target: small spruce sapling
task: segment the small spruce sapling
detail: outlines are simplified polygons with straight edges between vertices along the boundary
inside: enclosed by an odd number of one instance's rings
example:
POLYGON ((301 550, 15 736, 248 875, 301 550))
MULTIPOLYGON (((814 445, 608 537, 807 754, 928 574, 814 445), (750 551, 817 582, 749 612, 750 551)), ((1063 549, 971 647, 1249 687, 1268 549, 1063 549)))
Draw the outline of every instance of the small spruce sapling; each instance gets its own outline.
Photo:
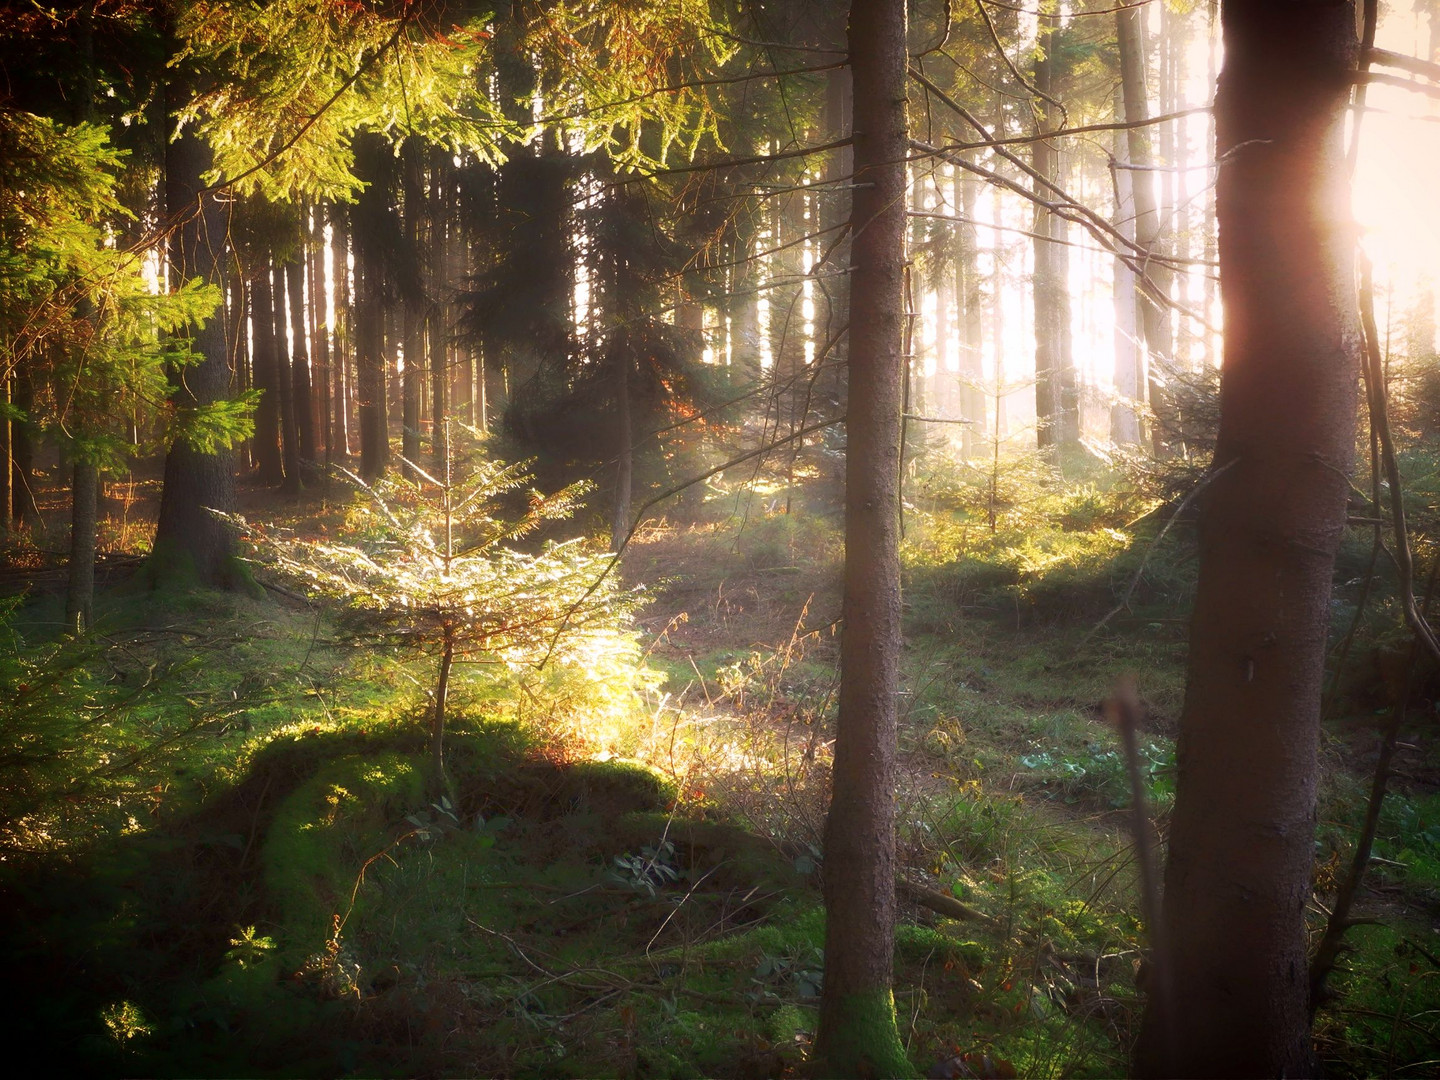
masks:
POLYGON ((442 476, 433 476, 414 462, 405 461, 411 476, 393 476, 372 486, 345 470, 341 472, 368 497, 374 527, 350 543, 306 539, 243 523, 248 536, 274 571, 345 607, 342 619, 358 637, 377 647, 395 647, 437 659, 429 729, 435 785, 444 788, 444 732, 453 666, 458 662, 503 664, 512 667, 587 661, 622 629, 635 601, 602 573, 611 556, 597 553, 581 539, 548 543, 530 554, 508 546, 546 522, 570 517, 585 487, 579 483, 547 496, 531 489, 524 514, 510 519, 499 515, 498 498, 528 484, 528 464, 455 459, 446 423, 442 476))

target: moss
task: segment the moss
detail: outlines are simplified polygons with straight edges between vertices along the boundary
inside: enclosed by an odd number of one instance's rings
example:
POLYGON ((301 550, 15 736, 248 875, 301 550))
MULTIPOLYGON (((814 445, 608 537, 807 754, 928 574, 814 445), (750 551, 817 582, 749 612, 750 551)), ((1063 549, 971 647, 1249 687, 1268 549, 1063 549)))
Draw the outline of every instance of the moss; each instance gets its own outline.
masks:
POLYGON ((640 762, 624 759, 612 759, 607 761, 584 761, 571 766, 564 774, 564 795, 568 796, 577 810, 594 812, 606 816, 617 816, 628 812, 661 810, 673 803, 678 794, 673 782, 657 770, 640 762))
POLYGON ((845 996, 830 1006, 828 1020, 822 1024, 810 1070, 811 1075, 818 1077, 832 1076, 870 1078, 913 1077, 919 1075, 906 1054, 898 1033, 893 994, 888 988, 845 996))
POLYGON ((262 851, 266 891, 279 909, 290 938, 285 944, 287 958, 293 949, 308 954, 321 948, 330 935, 333 917, 345 914, 357 875, 367 859, 384 849, 390 841, 387 827, 410 809, 423 805, 424 769, 421 760, 393 753, 343 758, 327 764, 286 798, 277 809, 262 851))

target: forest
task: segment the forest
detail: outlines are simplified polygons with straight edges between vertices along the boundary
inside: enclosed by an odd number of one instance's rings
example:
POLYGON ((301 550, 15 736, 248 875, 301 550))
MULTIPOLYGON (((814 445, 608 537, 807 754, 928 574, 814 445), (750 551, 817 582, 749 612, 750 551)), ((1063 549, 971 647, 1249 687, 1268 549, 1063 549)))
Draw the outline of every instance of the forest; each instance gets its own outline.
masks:
POLYGON ((1440 1076, 1440 358, 1435 311, 1440 272, 1440 0, 24 0, 0 6, 0 934, 15 996, 4 1012, 12 1053, 60 1076, 931 1077, 1440 1076))

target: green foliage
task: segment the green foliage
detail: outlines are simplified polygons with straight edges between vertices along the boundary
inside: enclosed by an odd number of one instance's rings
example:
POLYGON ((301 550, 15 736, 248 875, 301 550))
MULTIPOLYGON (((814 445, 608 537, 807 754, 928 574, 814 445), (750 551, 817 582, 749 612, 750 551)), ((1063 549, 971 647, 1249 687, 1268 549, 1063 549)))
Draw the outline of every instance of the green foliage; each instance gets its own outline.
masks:
MULTIPOLYGON (((1069 480, 1040 454, 1011 458, 996 471, 942 459, 931 466, 916 485, 902 555, 908 569, 913 616, 925 625, 952 626, 958 609, 978 610, 1013 616, 1100 618, 1123 596, 1140 565, 1154 529, 1157 500, 1112 475, 1091 475, 1069 480)), ((1186 600, 1193 573, 1175 553, 1184 553, 1183 540, 1171 539, 1160 557, 1151 557, 1132 599, 1141 605, 1186 600)))
POLYGON ((501 159, 503 143, 521 134, 485 92, 486 80, 477 73, 488 63, 490 37, 484 16, 442 27, 426 26, 411 4, 392 14, 379 6, 296 0, 265 4, 249 0, 208 0, 183 6, 178 30, 185 47, 175 63, 205 72, 205 88, 194 96, 181 115, 182 122, 195 124, 215 152, 215 179, 228 179, 241 194, 261 193, 279 200, 304 196, 347 201, 358 190, 349 138, 361 127, 389 135, 396 144, 411 134, 494 161, 501 159))
POLYGON ((37 395, 27 419, 36 429, 54 433, 73 456, 106 467, 120 466, 134 451, 127 421, 133 422, 152 447, 179 435, 204 450, 231 445, 250 434, 250 398, 222 402, 175 415, 169 404, 171 378, 202 358, 190 350, 185 334, 208 319, 220 301, 219 289, 194 281, 173 292, 157 292, 140 254, 117 245, 115 229, 128 215, 116 195, 125 154, 112 148, 104 130, 94 125, 67 126, 30 114, 0 109, 0 246, 0 370, 25 366, 37 395))
POLYGON ((549 497, 529 491, 524 512, 513 518, 502 517, 501 497, 521 489, 528 480, 526 465, 476 461, 466 467, 467 477, 453 483, 435 480, 411 464, 418 478, 390 477, 373 488, 351 475, 368 500, 357 512, 358 533, 351 542, 306 539, 281 530, 241 523, 267 566, 310 591, 341 603, 346 624, 363 640, 434 654, 447 635, 454 639, 456 659, 501 663, 515 669, 550 662, 579 665, 599 660, 604 651, 634 652, 623 633, 624 619, 635 603, 606 572, 610 557, 596 553, 582 541, 546 542, 537 551, 525 552, 509 546, 543 524, 569 516, 582 489, 574 486, 549 497))

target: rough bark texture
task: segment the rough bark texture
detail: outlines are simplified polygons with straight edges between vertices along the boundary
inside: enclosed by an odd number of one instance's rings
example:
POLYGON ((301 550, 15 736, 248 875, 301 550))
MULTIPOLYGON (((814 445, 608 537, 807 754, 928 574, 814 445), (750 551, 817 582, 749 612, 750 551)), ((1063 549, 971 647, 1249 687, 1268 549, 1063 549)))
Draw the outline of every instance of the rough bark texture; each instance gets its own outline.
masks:
MULTIPOLYGON (((210 511, 233 512, 235 508, 235 473, 237 454, 233 448, 205 454, 180 439, 167 452, 160 510, 147 571, 157 583, 174 571, 208 587, 229 588, 249 580, 237 558, 232 528, 210 511)), ((212 196, 201 197, 202 177, 212 163, 208 147, 195 136, 186 135, 167 146, 165 166, 166 203, 171 214, 183 212, 201 198, 196 212, 187 216, 172 236, 169 254, 171 288, 197 276, 217 285, 221 282, 229 204, 212 196)), ((180 408, 206 406, 231 395, 232 372, 227 344, 226 314, 223 308, 193 333, 192 346, 205 360, 186 369, 171 399, 180 408)), ((232 314, 232 321, 243 322, 243 309, 232 314)))
POLYGON ((87 633, 93 628, 93 614, 99 470, 93 463, 78 460, 73 466, 71 539, 67 580, 66 619, 68 632, 79 635, 87 633))
POLYGON ((424 191, 423 146, 418 137, 410 136, 403 145, 403 212, 405 272, 403 290, 402 456, 409 462, 418 464, 420 460, 422 402, 427 364, 425 345, 425 301, 421 267, 421 246, 424 241, 423 221, 425 198, 424 191))
POLYGON ((352 211, 352 235, 356 250, 357 294, 355 300, 356 393, 360 435, 360 475, 369 482, 384 473, 389 456, 385 358, 383 352, 385 287, 381 235, 388 210, 385 204, 385 150, 376 135, 362 134, 355 138, 356 175, 370 185, 360 194, 352 211))
POLYGON ((1329 2, 1275 4, 1232 0, 1223 7, 1226 58, 1217 93, 1218 206, 1225 345, 1216 477, 1206 495, 1186 697, 1179 739, 1177 796, 1165 884, 1164 937, 1171 947, 1161 961, 1176 1006, 1167 1017, 1151 1003, 1136 1064, 1146 1075, 1312 1076, 1304 907, 1311 889, 1319 708, 1334 556, 1343 531, 1354 436, 1359 341, 1342 128, 1357 51, 1353 4, 1329 2))
POLYGON ((905 366, 902 353, 906 207, 906 6, 903 0, 853 0, 848 34, 854 84, 854 147, 853 246, 850 309, 845 518, 846 546, 840 686, 832 797, 825 834, 826 969, 815 1051, 821 1070, 840 1076, 895 1076, 912 1072, 896 1030, 891 986, 895 908, 894 775, 901 607, 898 551, 901 412, 905 366))

